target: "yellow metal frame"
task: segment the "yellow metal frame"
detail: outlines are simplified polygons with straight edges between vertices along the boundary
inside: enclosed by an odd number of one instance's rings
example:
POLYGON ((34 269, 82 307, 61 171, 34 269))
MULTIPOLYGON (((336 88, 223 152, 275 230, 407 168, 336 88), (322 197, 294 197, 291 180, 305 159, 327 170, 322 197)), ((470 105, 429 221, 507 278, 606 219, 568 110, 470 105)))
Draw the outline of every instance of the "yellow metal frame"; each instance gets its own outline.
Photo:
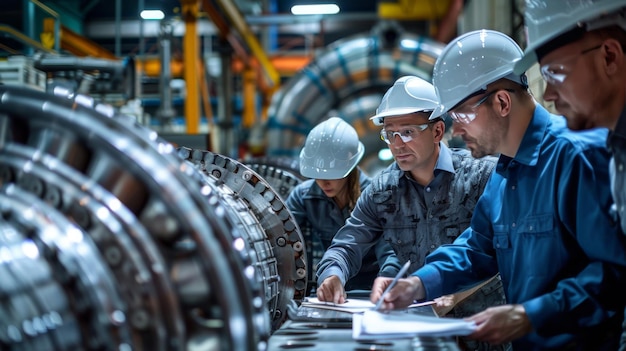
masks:
POLYGON ((242 15, 232 0, 215 0, 222 9, 239 34, 241 35, 254 56, 259 62, 269 81, 269 85, 272 89, 278 87, 280 83, 280 76, 278 72, 271 63, 268 57, 259 42, 242 15))
POLYGON ((447 12, 450 4, 450 0, 405 0, 385 1, 381 0, 378 4, 378 16, 383 19, 412 20, 429 20, 442 18, 447 12))
POLYGON ((185 23, 185 32, 183 41, 184 55, 184 76, 187 92, 185 102, 185 114, 187 131, 190 135, 199 133, 200 127, 200 103, 199 99, 200 95, 199 87, 198 66, 199 50, 197 30, 197 21, 200 11, 200 5, 199 0, 181 0, 182 9, 181 10, 182 17, 185 23))
MULTIPOLYGON (((71 30, 66 27, 61 25, 60 34, 61 48, 77 56, 85 57, 84 56, 112 59, 118 59, 113 53, 105 49, 98 44, 71 30)), ((54 27, 55 18, 46 18, 44 21, 44 31, 42 34, 46 33, 54 27)))
POLYGON ((7 25, 0 25, 0 31, 8 34, 18 40, 30 46, 43 51, 50 53, 56 53, 56 51, 52 49, 48 48, 44 46, 39 42, 30 38, 30 37, 26 35, 7 25))

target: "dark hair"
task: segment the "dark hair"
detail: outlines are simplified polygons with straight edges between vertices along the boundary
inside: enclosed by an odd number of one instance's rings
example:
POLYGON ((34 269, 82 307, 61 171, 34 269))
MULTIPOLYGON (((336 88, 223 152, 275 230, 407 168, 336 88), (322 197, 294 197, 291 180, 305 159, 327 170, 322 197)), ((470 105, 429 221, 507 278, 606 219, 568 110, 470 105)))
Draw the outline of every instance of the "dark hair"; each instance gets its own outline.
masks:
POLYGON ((568 31, 545 43, 536 49, 537 60, 539 61, 547 54, 561 47, 582 39, 586 33, 599 36, 604 39, 611 38, 616 39, 621 44, 623 52, 626 52, 626 31, 617 25, 614 25, 606 27, 592 30, 587 32, 584 26, 578 26, 568 31))
POLYGON ((347 205, 350 212, 353 210, 359 197, 361 193, 360 180, 360 171, 358 167, 355 167, 346 177, 347 181, 346 183, 347 193, 346 191, 347 199, 347 205))
POLYGON ((445 123, 445 121, 442 116, 439 116, 434 118, 428 122, 430 124, 434 124, 440 121, 445 123))
POLYGON ((550 40, 539 47, 535 50, 537 57, 538 62, 545 56, 551 52, 561 47, 582 39, 586 32, 585 28, 581 26, 576 26, 576 27, 550 40))
POLYGON ((590 32, 591 33, 598 36, 603 39, 611 38, 617 40, 620 44, 622 48, 622 52, 626 52, 626 31, 617 25, 607 27, 598 29, 590 32))

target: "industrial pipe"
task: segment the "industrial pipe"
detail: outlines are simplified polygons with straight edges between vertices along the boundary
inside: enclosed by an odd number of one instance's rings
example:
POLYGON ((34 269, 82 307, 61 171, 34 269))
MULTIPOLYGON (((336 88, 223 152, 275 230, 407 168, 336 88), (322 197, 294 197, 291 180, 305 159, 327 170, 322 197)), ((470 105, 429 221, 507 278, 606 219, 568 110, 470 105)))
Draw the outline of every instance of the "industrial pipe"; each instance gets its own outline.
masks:
POLYGON ((299 73, 286 82, 273 97, 268 111, 267 134, 267 156, 276 156, 297 157, 307 134, 318 123, 331 116, 339 116, 354 126, 366 146, 366 156, 378 152, 381 146, 375 128, 368 118, 373 115, 385 92, 397 78, 406 75, 415 75, 430 81, 434 63, 445 45, 431 39, 414 35, 406 32, 394 22, 380 22, 370 33, 340 40, 331 44, 299 73))

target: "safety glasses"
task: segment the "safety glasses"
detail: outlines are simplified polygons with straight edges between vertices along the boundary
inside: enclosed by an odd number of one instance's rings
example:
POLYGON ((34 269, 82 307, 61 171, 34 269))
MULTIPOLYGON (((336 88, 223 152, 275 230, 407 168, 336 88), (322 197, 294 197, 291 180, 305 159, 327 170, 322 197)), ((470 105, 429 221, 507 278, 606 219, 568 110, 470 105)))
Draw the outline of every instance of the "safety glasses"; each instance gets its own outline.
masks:
POLYGON ((568 70, 567 63, 572 61, 587 53, 602 47, 602 44, 583 50, 568 57, 563 60, 559 63, 547 64, 540 67, 540 71, 543 78, 546 82, 552 85, 559 85, 563 83, 571 71, 571 66, 568 70))
POLYGON ((477 116, 477 111, 480 106, 489 99, 492 95, 501 90, 507 91, 514 94, 515 90, 513 89, 496 89, 490 92, 486 92, 484 96, 479 100, 475 103, 470 105, 462 105, 452 110, 448 111, 446 115, 455 123, 470 124, 477 116))
POLYGON ((463 105, 455 109, 448 112, 447 115, 451 120, 457 123, 462 123, 467 124, 471 122, 475 119, 477 114, 476 112, 479 106, 483 104, 491 96, 499 90, 495 90, 490 92, 489 92, 482 98, 475 103, 471 105, 463 105))
POLYGON ((396 135, 399 136, 404 143, 407 143, 411 141, 416 137, 430 125, 430 123, 425 124, 404 126, 398 131, 391 131, 383 129, 381 130, 380 135, 381 139, 388 144, 394 144, 396 135))

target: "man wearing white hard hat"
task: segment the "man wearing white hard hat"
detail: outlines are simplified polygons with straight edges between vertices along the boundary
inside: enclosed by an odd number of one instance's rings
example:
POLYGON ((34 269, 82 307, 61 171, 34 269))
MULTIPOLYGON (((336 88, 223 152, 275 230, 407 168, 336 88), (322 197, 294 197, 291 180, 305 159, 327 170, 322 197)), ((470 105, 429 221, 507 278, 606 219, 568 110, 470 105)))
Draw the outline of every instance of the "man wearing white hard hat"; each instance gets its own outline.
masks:
MULTIPOLYGON (((505 34, 491 30, 479 30, 461 35, 446 46, 434 65, 433 82, 442 106, 433 115, 446 115, 453 120, 453 134, 461 136, 474 156, 500 154, 497 165, 476 207, 470 227, 451 245, 443 246, 428 256, 424 266, 396 285, 387 296, 385 307, 404 307, 413 301, 449 294, 499 272, 505 289, 507 305, 489 308, 469 318, 476 323, 476 329, 469 337, 495 344, 512 342, 513 350, 616 350, 625 295, 620 290, 625 285, 626 239, 608 213, 612 199, 607 184, 609 155, 605 147, 606 129, 574 133, 567 129, 564 118, 551 114, 537 103, 528 90, 525 76, 513 72, 514 62, 523 56, 521 48, 505 34)), ((375 301, 389 283, 389 279, 377 278, 370 298, 375 301)))
MULTIPOLYGON (((526 71, 534 62, 539 62, 541 74, 546 82, 544 100, 553 103, 556 109, 567 118, 569 128, 576 130, 603 127, 611 129, 608 145, 614 156, 610 166, 611 184, 615 204, 612 210, 613 215, 618 216, 621 223, 622 232, 626 234, 626 28, 626 0, 597 0, 595 1, 578 1, 565 6, 559 1, 526 1, 525 23, 528 45, 523 58, 516 65, 516 71, 526 71)), ((623 325, 624 330, 620 350, 626 351, 626 319, 623 325)))
MULTIPOLYGON (((411 262, 411 271, 421 267, 427 255, 441 245, 450 243, 469 225, 475 205, 493 169, 495 158, 474 159, 467 150, 448 148, 442 141, 445 130, 443 119, 436 117, 430 118, 431 112, 439 106, 432 84, 418 77, 408 76, 398 79, 385 94, 375 115, 371 118, 374 124, 382 127, 381 138, 389 147, 396 161, 372 179, 372 183, 363 191, 351 216, 337 234, 319 264, 317 273, 319 286, 316 295, 323 301, 343 302, 345 281, 358 272, 365 252, 376 243, 384 241, 391 245, 400 263, 411 262)), ((453 314, 459 317, 472 314, 486 307, 504 303, 501 283, 495 272, 492 279, 485 283, 479 290, 454 307, 453 314)))

